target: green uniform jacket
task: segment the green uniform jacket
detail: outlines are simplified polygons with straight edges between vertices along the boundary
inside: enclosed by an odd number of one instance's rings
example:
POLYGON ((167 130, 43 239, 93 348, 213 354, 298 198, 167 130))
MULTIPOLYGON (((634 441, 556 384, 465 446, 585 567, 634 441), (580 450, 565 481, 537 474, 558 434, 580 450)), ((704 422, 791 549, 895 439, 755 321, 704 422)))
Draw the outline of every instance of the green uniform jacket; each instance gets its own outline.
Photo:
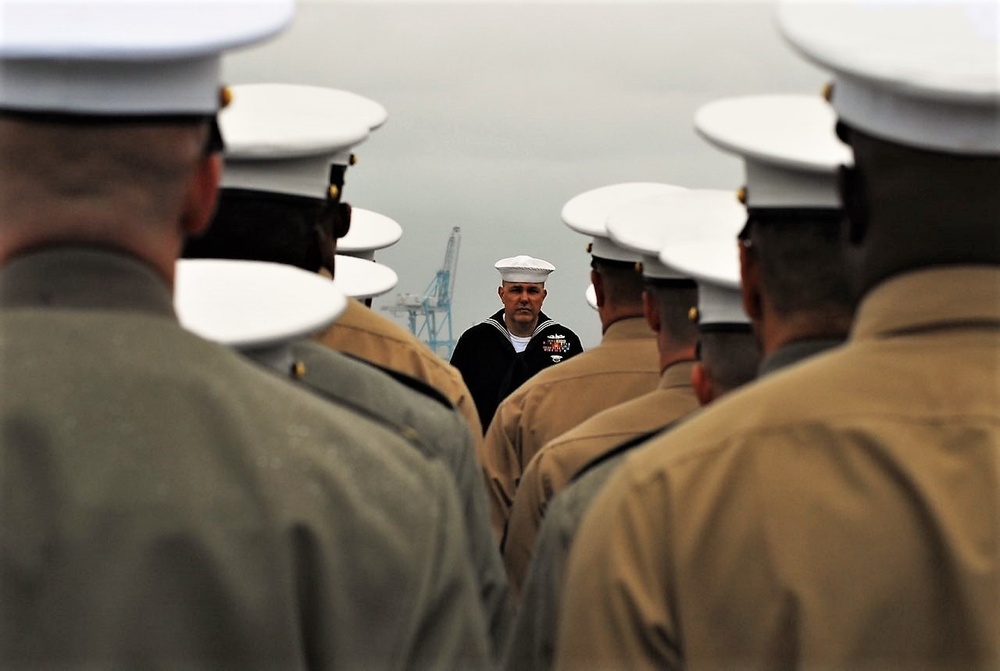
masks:
POLYGON ((474 400, 458 369, 439 356, 407 330, 363 305, 358 300, 350 299, 345 313, 316 339, 332 349, 346 353, 388 369, 400 372, 420 380, 437 389, 449 399, 462 413, 469 425, 469 429, 478 450, 482 439, 483 429, 474 400))
POLYGON ((364 669, 481 667, 489 654, 454 490, 449 473, 378 424, 299 389, 228 350, 190 335, 176 323, 166 282, 131 257, 92 250, 70 249, 27 254, 8 263, 0 276, 0 593, 0 666, 9 668, 364 669))
POLYGON ((480 454, 491 505, 491 522, 498 545, 503 537, 515 491, 525 466, 543 445, 602 410, 653 391, 659 382, 659 358, 655 334, 641 317, 619 320, 608 327, 599 345, 571 359, 536 374, 502 402, 488 429, 480 454))
POLYGON ((982 266, 931 269, 899 275, 880 284, 863 299, 846 345, 774 375, 720 401, 628 458, 591 505, 571 550, 561 610, 555 668, 617 666, 633 668, 1000 669, 1000 269, 982 266))
POLYGON ((477 578, 480 597, 495 655, 499 656, 513 616, 507 577, 489 526, 488 504, 474 445, 463 416, 443 396, 435 397, 417 390, 418 384, 413 388, 401 384, 399 375, 392 377, 369 363, 332 350, 318 342, 306 340, 294 344, 293 351, 295 360, 304 365, 298 380, 338 403, 354 409, 391 428, 427 457, 439 460, 445 465, 455 481, 463 514, 473 570, 477 578))
POLYGON ((515 495, 503 545, 503 559, 515 593, 519 593, 523 585, 540 525, 549 501, 566 487, 576 473, 590 462, 617 446, 670 424, 696 410, 700 406, 690 383, 694 362, 675 363, 663 370, 659 385, 654 391, 603 411, 549 442, 534 456, 525 469, 515 495))

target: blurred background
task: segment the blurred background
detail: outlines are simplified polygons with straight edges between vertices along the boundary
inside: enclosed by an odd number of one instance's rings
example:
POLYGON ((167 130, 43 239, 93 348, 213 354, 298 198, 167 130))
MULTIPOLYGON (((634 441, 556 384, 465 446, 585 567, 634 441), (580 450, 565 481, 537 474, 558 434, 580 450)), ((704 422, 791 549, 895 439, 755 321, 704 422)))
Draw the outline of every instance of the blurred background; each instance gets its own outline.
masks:
POLYGON ((387 107, 389 121, 356 150, 360 162, 348 171, 344 198, 352 204, 391 216, 404 227, 401 241, 375 256, 399 273, 397 289, 374 300, 374 309, 406 326, 406 316, 381 310, 397 303, 400 294, 425 295, 442 268, 453 227, 461 227, 450 310, 454 338, 500 308, 495 260, 526 253, 554 263, 543 311, 576 331, 588 348, 600 343, 600 323, 583 296, 590 279, 585 238, 561 224, 560 209, 575 194, 603 185, 631 181, 657 181, 691 187, 735 189, 742 183, 742 169, 738 159, 715 150, 693 133, 691 118, 698 106, 720 97, 765 93, 819 93, 827 77, 794 53, 780 38, 773 23, 771 2, 728 2, 521 0, 418 2, 399 0, 301 0, 293 28, 268 44, 229 56, 223 68, 229 84, 270 81, 332 86, 362 94, 387 107))

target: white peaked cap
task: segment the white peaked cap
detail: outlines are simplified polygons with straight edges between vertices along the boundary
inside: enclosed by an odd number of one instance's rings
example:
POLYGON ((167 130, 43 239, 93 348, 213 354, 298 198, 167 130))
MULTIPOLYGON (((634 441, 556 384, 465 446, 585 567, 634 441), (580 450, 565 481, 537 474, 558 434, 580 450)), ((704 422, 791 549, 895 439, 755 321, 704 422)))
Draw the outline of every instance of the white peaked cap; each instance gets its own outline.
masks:
POLYGON ((111 116, 213 115, 220 107, 220 57, 223 52, 258 42, 277 34, 290 23, 294 13, 294 0, 0 0, 0 108, 16 111, 111 116))
POLYGON ((335 284, 319 275, 284 264, 256 261, 209 259, 182 259, 177 261, 174 306, 183 327, 203 338, 241 350, 254 350, 281 347, 308 336, 332 324, 346 307, 346 298, 335 284))
MULTIPOLYGON (((653 195, 634 200, 613 210, 607 218, 606 225, 609 237, 620 247, 633 251, 641 255, 643 276, 652 279, 689 279, 689 277, 661 262, 658 255, 665 241, 671 234, 670 229, 677 226, 687 225, 691 222, 678 223, 672 216, 672 205, 680 199, 684 203, 684 196, 690 192, 686 188, 675 187, 670 190, 665 190, 653 195)), ((675 231, 672 235, 678 235, 683 231, 675 231)))
POLYGON ((748 324, 750 320, 743 311, 740 284, 739 254, 737 237, 746 220, 745 210, 730 190, 690 190, 685 196, 686 203, 674 203, 673 214, 679 225, 671 228, 660 254, 660 261, 694 279, 698 285, 698 320, 701 327, 716 324, 748 324))
POLYGON ((569 200, 562 209, 561 218, 568 227, 575 231, 592 237, 590 252, 593 256, 613 261, 636 262, 641 261, 641 253, 619 246, 608 236, 607 221, 612 211, 635 200, 659 194, 672 192, 681 188, 667 184, 638 182, 608 185, 581 193, 569 200))
POLYGON ((513 282, 544 283, 550 273, 556 268, 549 262, 526 255, 519 255, 513 257, 503 258, 496 262, 494 267, 499 271, 502 281, 513 282))
POLYGON ((585 291, 585 299, 588 304, 592 309, 597 310, 598 308, 596 295, 596 291, 593 285, 594 284, 590 284, 585 291))
POLYGON ((836 115, 832 107, 819 95, 760 95, 724 99, 712 102, 697 109, 694 119, 696 131, 709 142, 724 151, 742 157, 745 169, 745 199, 748 207, 783 208, 803 207, 839 209, 841 205, 838 183, 838 167, 853 164, 852 150, 835 136, 836 115))
POLYGON ((785 2, 777 8, 778 25, 785 39, 806 58, 834 73, 832 103, 840 120, 873 136, 907 146, 960 154, 1000 155, 1000 4, 994 0, 842 0, 828 3, 785 2))
POLYGON ((222 180, 223 188, 238 188, 326 199, 330 184, 330 165, 336 163, 347 165, 353 148, 367 139, 375 116, 365 105, 356 103, 354 94, 322 87, 287 84, 264 83, 233 86, 231 104, 219 114, 219 123, 225 146, 226 164, 222 180), (345 95, 350 104, 345 105, 345 95))
POLYGON ((402 228, 396 221, 385 215, 353 206, 351 217, 351 225, 347 235, 337 240, 337 249, 338 253, 374 261, 374 252, 386 248, 398 242, 402 235, 402 228))
POLYGON ((365 259, 345 255, 337 254, 334 261, 335 277, 334 282, 340 291, 347 296, 361 300, 381 295, 386 293, 396 286, 398 279, 396 272, 386 265, 365 259))

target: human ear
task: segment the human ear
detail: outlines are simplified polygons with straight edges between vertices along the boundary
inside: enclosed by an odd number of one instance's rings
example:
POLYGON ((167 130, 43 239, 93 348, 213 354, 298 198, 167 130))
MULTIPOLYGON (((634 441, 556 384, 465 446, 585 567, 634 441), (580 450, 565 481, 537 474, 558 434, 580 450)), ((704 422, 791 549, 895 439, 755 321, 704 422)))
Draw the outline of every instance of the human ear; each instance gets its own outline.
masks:
POLYGON ((759 265, 753 251, 745 246, 740 244, 739 249, 740 275, 741 279, 740 285, 742 302, 745 313, 754 321, 758 321, 763 315, 762 299, 760 289, 760 280, 759 265))
POLYGON ((213 218, 217 200, 222 171, 222 156, 216 153, 201 157, 187 184, 182 208, 180 221, 184 235, 193 236, 203 233, 209 226, 213 218))
POLYGON ((646 322, 654 332, 660 332, 661 328, 661 321, 657 303, 654 299, 650 291, 644 290, 642 291, 643 312, 646 322))
POLYGON ((691 379, 691 385, 696 396, 701 406, 707 406, 714 398, 714 386, 712 382, 710 373, 701 362, 696 362, 692 368, 691 379))

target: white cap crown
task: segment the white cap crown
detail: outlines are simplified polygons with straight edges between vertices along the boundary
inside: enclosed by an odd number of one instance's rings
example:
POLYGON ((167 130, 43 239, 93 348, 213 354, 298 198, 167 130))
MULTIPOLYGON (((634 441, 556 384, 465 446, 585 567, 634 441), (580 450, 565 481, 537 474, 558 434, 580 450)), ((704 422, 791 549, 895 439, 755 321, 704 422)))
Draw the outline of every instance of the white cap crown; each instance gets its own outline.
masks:
POLYGON ((255 261, 209 259, 181 259, 176 264, 174 303, 181 324, 187 329, 208 340, 243 350, 255 350, 279 347, 309 336, 334 322, 346 307, 346 298, 335 284, 317 274, 283 264, 255 261))
POLYGON ((682 187, 658 183, 635 182, 609 185, 590 190, 573 197, 562 207, 561 218, 571 230, 591 236, 592 240, 589 251, 595 257, 614 261, 639 262, 642 256, 639 252, 616 244, 609 235, 607 224, 608 218, 613 211, 636 200, 660 194, 672 193, 682 189, 682 187))
POLYGON ((803 207, 836 209, 840 207, 837 173, 839 166, 853 164, 851 149, 838 139, 835 132, 836 116, 832 107, 819 96, 795 95, 762 95, 722 99, 703 106, 695 113, 695 130, 709 142, 724 151, 742 157, 745 168, 745 202, 748 207, 781 208, 803 207))
POLYGON ((513 282, 544 283, 549 274, 556 269, 552 264, 544 260, 525 255, 519 255, 513 257, 503 258, 496 262, 494 267, 499 271, 502 281, 513 282))
POLYGON ((337 240, 337 249, 338 253, 374 261, 374 252, 388 247, 399 241, 402 236, 402 228, 396 221, 385 215, 353 206, 351 217, 351 226, 347 235, 337 240))
POLYGON ((27 112, 111 116, 212 115, 220 106, 220 57, 223 52, 269 38, 288 26, 294 13, 294 0, 25 0, 0 0, 0 108, 27 112))
POLYGON ((326 199, 331 183, 331 164, 349 165, 352 148, 367 140, 371 129, 385 121, 385 110, 379 104, 352 93, 323 87, 276 83, 241 84, 232 88, 232 102, 219 116, 220 127, 226 146, 226 168, 223 175, 223 188, 238 188, 326 199))
POLYGON ((828 3, 785 2, 778 9, 779 28, 787 41, 808 59, 836 74, 831 102, 841 120, 876 137, 914 147, 961 154, 1000 155, 1000 4, 993 0, 842 0, 828 3))

